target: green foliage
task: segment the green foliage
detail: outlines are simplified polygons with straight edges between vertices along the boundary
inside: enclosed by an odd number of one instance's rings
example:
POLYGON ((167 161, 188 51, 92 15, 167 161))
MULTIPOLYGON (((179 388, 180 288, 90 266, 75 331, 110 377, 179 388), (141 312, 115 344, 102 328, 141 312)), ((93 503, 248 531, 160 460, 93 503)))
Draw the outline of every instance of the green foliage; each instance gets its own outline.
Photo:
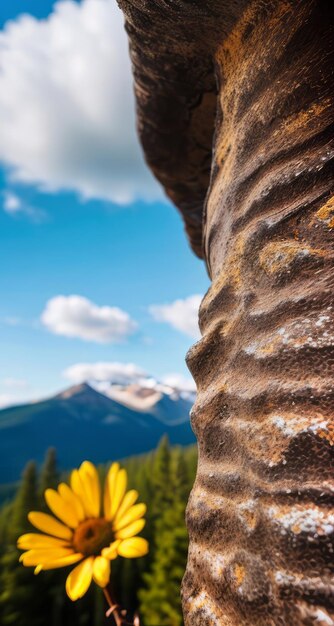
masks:
POLYGON ((47 506, 44 496, 45 491, 47 488, 51 488, 56 489, 60 481, 60 477, 57 468, 56 450, 53 448, 49 448, 46 453, 44 461, 40 473, 38 483, 38 510, 48 513, 50 512, 47 506))
POLYGON ((18 536, 27 530, 27 513, 32 510, 35 510, 37 506, 37 475, 35 463, 31 461, 27 465, 23 473, 22 481, 15 498, 13 504, 10 528, 9 529, 9 540, 15 543, 18 536))
POLYGON ((169 445, 168 437, 164 436, 161 440, 153 459, 151 484, 152 482, 152 495, 151 512, 153 523, 157 524, 164 511, 171 506, 173 499, 173 487, 171 479, 171 455, 169 445))
POLYGON ((53 448, 49 448, 46 453, 44 463, 41 469, 39 481, 38 492, 40 502, 40 506, 46 511, 48 510, 44 498, 44 493, 47 488, 51 488, 55 489, 60 481, 59 477, 59 473, 57 469, 56 450, 53 448))
POLYGON ((6 531, 7 545, 3 552, 1 559, 1 583, 0 606, 1 625, 6 626, 14 625, 21 626, 38 626, 43 624, 43 619, 39 609, 39 592, 35 581, 18 562, 20 552, 16 548, 17 537, 28 530, 27 514, 30 510, 35 509, 37 502, 36 498, 37 480, 35 463, 31 462, 25 468, 20 487, 10 509, 7 508, 8 524, 6 531))
POLYGON ((174 480, 174 487, 182 503, 184 503, 187 501, 189 494, 189 486, 191 485, 193 476, 190 477, 188 468, 184 453, 181 448, 176 448, 174 456, 173 472, 174 480))
MULTIPOLYGON (((188 448, 170 447, 167 437, 163 437, 155 452, 127 459, 121 463, 127 470, 130 488, 138 489, 140 496, 139 500, 147 504, 147 523, 142 533, 150 542, 150 552, 146 557, 131 560, 119 558, 112 562, 112 582, 116 596, 121 604, 133 612, 139 608, 142 626, 182 626, 180 586, 186 563, 188 540, 184 520, 186 502, 196 472, 197 453, 194 445, 188 448)), ((66 577, 71 568, 61 569, 34 576, 32 569, 23 567, 19 562, 19 552, 15 546, 19 535, 33 530, 26 518, 30 510, 46 510, 43 492, 47 487, 56 487, 59 482, 55 450, 51 449, 47 453, 41 471, 37 473, 34 463, 29 463, 25 469, 20 485, 13 500, 5 503, 0 510, 0 626, 98 626, 111 626, 113 621, 104 617, 105 607, 103 595, 94 584, 83 599, 73 603, 67 598, 64 587, 66 577)), ((101 478, 106 475, 107 467, 102 465, 98 467, 101 478)))
POLYGON ((175 450, 172 458, 168 442, 165 438, 160 444, 156 453, 153 466, 158 471, 153 477, 153 483, 157 489, 153 495, 154 532, 153 557, 149 573, 143 576, 147 587, 138 592, 141 603, 141 612, 146 626, 182 626, 182 617, 180 593, 180 585, 186 564, 188 543, 188 537, 184 522, 186 501, 189 490, 189 482, 187 466, 184 460, 181 450, 175 450))

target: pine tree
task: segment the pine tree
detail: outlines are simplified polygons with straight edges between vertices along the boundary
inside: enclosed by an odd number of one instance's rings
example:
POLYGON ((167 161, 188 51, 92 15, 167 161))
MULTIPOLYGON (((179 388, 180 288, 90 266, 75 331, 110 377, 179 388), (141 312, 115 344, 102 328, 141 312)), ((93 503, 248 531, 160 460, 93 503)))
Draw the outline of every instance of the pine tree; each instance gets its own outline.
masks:
POLYGON ((6 503, 2 508, 0 512, 0 558, 4 552, 7 544, 9 540, 9 530, 11 523, 13 507, 13 503, 6 503))
POLYGON ((141 601, 141 611, 146 626, 179 626, 183 625, 180 592, 180 587, 185 568, 188 542, 187 534, 184 523, 184 505, 174 503, 172 509, 165 512, 160 523, 160 532, 158 536, 158 543, 150 573, 143 576, 147 586, 138 593, 141 601))
POLYGON ((37 490, 37 479, 36 466, 34 462, 30 460, 24 470, 21 483, 16 495, 13 505, 13 510, 9 538, 12 543, 16 544, 17 537, 24 532, 26 532, 30 525, 26 518, 29 511, 36 509, 37 505, 37 498, 36 494, 37 490))
POLYGON ((181 626, 183 622, 182 617, 180 590, 181 581, 186 564, 188 540, 184 519, 185 513, 185 494, 190 490, 187 481, 187 467, 181 455, 176 455, 173 465, 175 471, 171 472, 170 456, 166 464, 167 456, 165 442, 161 442, 162 453, 158 466, 168 468, 168 473, 165 477, 168 481, 168 497, 165 492, 160 502, 164 505, 160 510, 160 517, 155 518, 155 548, 150 572, 143 576, 147 586, 138 593, 141 603, 141 613, 144 618, 146 626, 181 626))
POLYGON ((180 448, 176 448, 174 455, 174 460, 173 468, 174 474, 174 484, 179 496, 181 502, 186 503, 189 496, 190 486, 190 481, 187 463, 185 458, 184 451, 180 448))
POLYGON ((27 515, 29 511, 36 508, 36 491, 37 487, 36 468, 34 462, 29 462, 23 473, 22 481, 13 504, 11 523, 8 532, 8 544, 1 560, 1 590, 0 601, 2 626, 28 626, 43 626, 43 611, 41 611, 40 595, 32 571, 24 568, 19 562, 19 552, 16 547, 16 542, 19 535, 29 530, 29 524, 27 520, 27 515))
POLYGON ((167 435, 165 435, 161 439, 153 459, 152 470, 152 492, 151 513, 151 518, 154 524, 156 524, 166 509, 170 507, 173 499, 173 490, 171 482, 171 456, 169 442, 167 435))
POLYGON ((44 510, 49 512, 45 502, 44 495, 46 489, 51 488, 56 488, 59 483, 59 476, 57 468, 56 452, 55 448, 49 448, 46 453, 44 462, 42 467, 40 475, 38 493, 39 501, 39 510, 44 510))

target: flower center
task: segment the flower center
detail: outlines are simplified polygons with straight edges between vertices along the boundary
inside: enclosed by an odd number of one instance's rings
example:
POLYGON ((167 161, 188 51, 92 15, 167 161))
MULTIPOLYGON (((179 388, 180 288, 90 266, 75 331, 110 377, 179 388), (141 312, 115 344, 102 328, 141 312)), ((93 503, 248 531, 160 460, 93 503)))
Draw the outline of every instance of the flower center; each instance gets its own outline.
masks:
POLYGON ((76 551, 87 556, 100 554, 101 550, 109 545, 114 539, 111 523, 104 519, 98 518, 94 518, 83 521, 75 530, 73 540, 73 546, 76 551))

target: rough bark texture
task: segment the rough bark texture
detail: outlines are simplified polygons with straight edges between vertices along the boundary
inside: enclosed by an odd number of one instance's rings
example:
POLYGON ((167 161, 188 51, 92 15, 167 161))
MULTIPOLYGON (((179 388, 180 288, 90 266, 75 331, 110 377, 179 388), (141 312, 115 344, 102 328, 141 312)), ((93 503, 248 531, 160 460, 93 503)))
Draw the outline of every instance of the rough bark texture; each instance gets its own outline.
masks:
POLYGON ((226 2, 208 2, 198 0, 117 0, 126 15, 126 28, 129 35, 137 108, 138 129, 147 162, 170 198, 182 213, 191 245, 198 256, 202 257, 202 231, 203 207, 209 183, 212 157, 212 139, 214 131, 217 99, 217 89, 214 68, 214 49, 223 34, 228 32, 241 11, 242 1, 227 9, 226 2))
POLYGON ((194 249, 205 257, 213 283, 201 305, 200 324, 203 337, 191 350, 187 360, 198 386, 198 397, 191 416, 199 444, 199 467, 187 514, 190 542, 188 565, 182 588, 186 626, 249 626, 334 624, 333 563, 334 540, 333 481, 334 314, 333 77, 333 3, 320 1, 221 2, 157 0, 121 1, 130 35, 135 72, 139 127, 148 162, 184 216, 194 249), (213 106, 215 90, 214 66, 218 85, 217 114, 214 126, 213 106), (204 234, 200 225, 204 214, 204 234))

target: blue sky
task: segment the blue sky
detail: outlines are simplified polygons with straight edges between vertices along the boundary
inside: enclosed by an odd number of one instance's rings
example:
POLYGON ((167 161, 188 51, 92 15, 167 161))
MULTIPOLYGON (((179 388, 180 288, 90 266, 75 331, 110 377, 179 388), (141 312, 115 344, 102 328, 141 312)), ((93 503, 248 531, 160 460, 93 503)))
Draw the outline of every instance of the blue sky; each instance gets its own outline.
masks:
POLYGON ((108 19, 115 20, 109 0, 86 0, 81 5, 68 2, 69 10, 59 9, 57 18, 52 12, 52 3, 37 1, 1 3, 0 63, 5 97, 0 97, 0 124, 3 128, 0 179, 0 319, 0 401, 3 405, 48 394, 77 381, 62 373, 78 363, 132 363, 160 379, 171 373, 189 376, 184 361, 184 354, 196 337, 195 318, 199 295, 205 292, 209 284, 204 265, 190 250, 179 214, 162 196, 158 187, 144 168, 135 139, 130 76, 123 80, 129 69, 119 23, 109 22, 115 48, 99 47, 98 68, 93 63, 95 39, 108 41, 109 32, 100 32, 108 19), (78 87, 73 88, 73 75, 64 76, 57 64, 61 53, 66 55, 66 66, 73 66, 78 87), (109 54, 115 66, 110 89, 102 68, 109 65, 109 54), (39 19, 23 21, 18 17, 23 11, 39 19))

